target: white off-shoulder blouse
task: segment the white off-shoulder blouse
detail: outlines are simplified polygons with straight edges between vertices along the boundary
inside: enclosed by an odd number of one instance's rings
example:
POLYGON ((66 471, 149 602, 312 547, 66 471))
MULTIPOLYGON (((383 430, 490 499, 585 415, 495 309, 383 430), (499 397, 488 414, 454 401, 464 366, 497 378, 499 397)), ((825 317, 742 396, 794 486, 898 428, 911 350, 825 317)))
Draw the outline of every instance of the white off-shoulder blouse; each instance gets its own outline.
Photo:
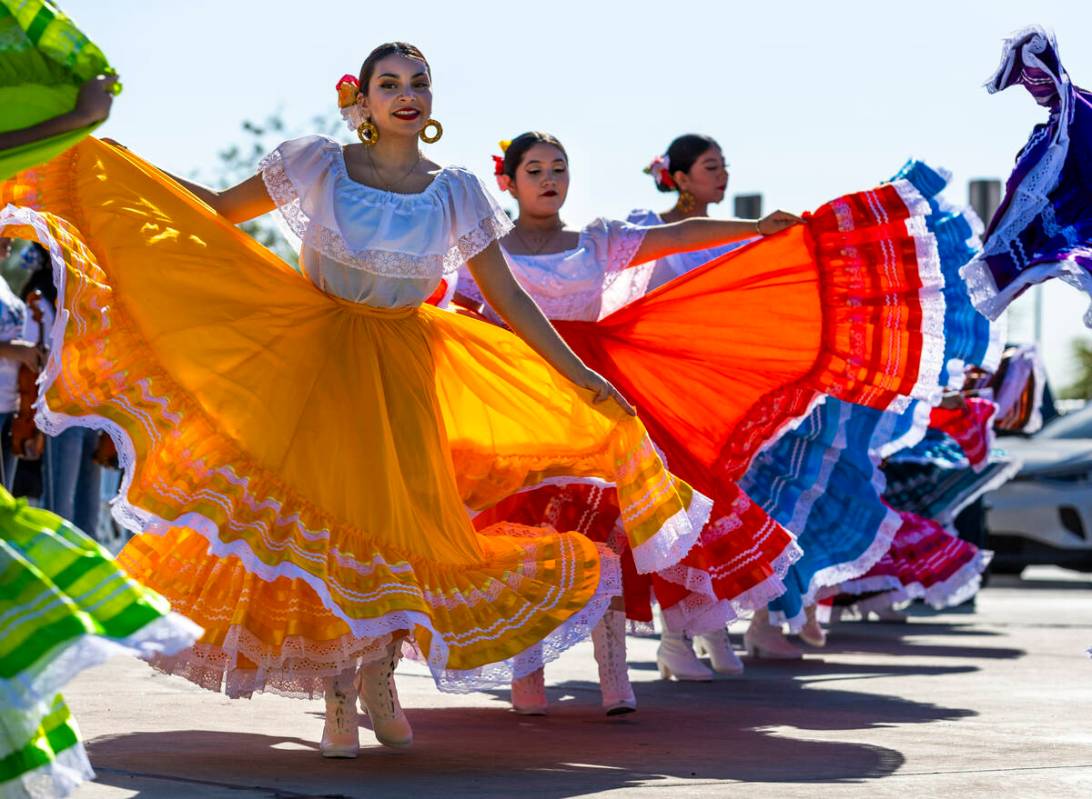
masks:
MULTIPOLYGON (((654 264, 630 265, 645 237, 646 229, 618 220, 597 219, 582 230, 576 247, 562 252, 538 255, 513 254, 504 249, 504 254, 517 281, 535 300, 548 318, 560 320, 596 321, 646 293, 654 264)), ((463 270, 459 275, 458 291, 484 305, 480 291, 467 271, 463 270)), ((492 309, 486 308, 486 315, 498 319, 492 309)))
POLYGON ((432 295, 443 278, 453 286, 460 266, 511 229, 510 220, 472 172, 459 167, 444 167, 424 191, 413 194, 400 194, 364 185, 349 177, 340 143, 323 136, 306 136, 283 143, 259 164, 263 180, 289 229, 301 240, 300 261, 302 272, 323 292, 354 302, 389 308, 419 305, 432 295))

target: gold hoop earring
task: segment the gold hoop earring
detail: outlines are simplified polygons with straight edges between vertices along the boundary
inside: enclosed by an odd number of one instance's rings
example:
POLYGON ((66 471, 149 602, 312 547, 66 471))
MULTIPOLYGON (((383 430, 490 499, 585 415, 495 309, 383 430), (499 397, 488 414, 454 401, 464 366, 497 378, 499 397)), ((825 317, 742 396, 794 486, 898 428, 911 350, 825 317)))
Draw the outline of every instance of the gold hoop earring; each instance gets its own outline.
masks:
POLYGON ((437 142, 443 136, 443 126, 437 120, 430 118, 426 123, 419 135, 420 139, 425 143, 430 144, 437 142), (434 133, 430 135, 425 133, 431 125, 434 129, 434 133))
POLYGON ((375 145, 379 139, 379 131, 376 125, 369 119, 367 119, 357 127, 356 133, 362 144, 369 147, 375 145))
POLYGON ((676 209, 683 214, 691 213, 696 207, 696 199, 693 194, 686 190, 680 190, 676 205, 676 209))

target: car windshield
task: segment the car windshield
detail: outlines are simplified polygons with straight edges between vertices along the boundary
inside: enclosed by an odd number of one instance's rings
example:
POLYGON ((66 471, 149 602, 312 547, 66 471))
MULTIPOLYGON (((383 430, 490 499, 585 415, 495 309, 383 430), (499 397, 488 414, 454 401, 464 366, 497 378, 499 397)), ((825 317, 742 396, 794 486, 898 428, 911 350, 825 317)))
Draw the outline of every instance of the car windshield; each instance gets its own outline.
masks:
POLYGON ((1045 425, 1038 437, 1057 439, 1069 439, 1092 438, 1092 403, 1082 409, 1057 417, 1045 425))

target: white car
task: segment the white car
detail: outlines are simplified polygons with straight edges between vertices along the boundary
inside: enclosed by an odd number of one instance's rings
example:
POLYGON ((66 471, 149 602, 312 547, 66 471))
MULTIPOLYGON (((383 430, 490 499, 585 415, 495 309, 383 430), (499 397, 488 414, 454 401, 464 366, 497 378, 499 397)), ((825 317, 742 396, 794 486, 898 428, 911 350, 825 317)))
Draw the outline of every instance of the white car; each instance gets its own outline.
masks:
POLYGON ((1055 418, 1032 437, 1002 437, 997 443, 1023 464, 1015 479, 985 497, 988 547, 996 552, 991 569, 996 572, 1018 574, 1025 566, 1043 564, 1060 566, 1081 571, 1092 571, 1092 404, 1081 410, 1055 418))

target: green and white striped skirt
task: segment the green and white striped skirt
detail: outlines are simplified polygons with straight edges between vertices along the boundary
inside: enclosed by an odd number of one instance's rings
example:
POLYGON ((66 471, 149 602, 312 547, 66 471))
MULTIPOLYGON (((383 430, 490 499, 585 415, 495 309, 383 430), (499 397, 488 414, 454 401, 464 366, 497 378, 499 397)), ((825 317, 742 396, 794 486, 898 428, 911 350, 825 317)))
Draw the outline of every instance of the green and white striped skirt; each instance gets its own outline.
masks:
POLYGON ((0 798, 62 796, 91 773, 73 720, 58 691, 84 668, 102 663, 113 654, 128 653, 143 657, 174 654, 191 645, 201 632, 195 624, 170 611, 166 601, 125 574, 101 546, 52 513, 31 507, 0 490, 0 798))

